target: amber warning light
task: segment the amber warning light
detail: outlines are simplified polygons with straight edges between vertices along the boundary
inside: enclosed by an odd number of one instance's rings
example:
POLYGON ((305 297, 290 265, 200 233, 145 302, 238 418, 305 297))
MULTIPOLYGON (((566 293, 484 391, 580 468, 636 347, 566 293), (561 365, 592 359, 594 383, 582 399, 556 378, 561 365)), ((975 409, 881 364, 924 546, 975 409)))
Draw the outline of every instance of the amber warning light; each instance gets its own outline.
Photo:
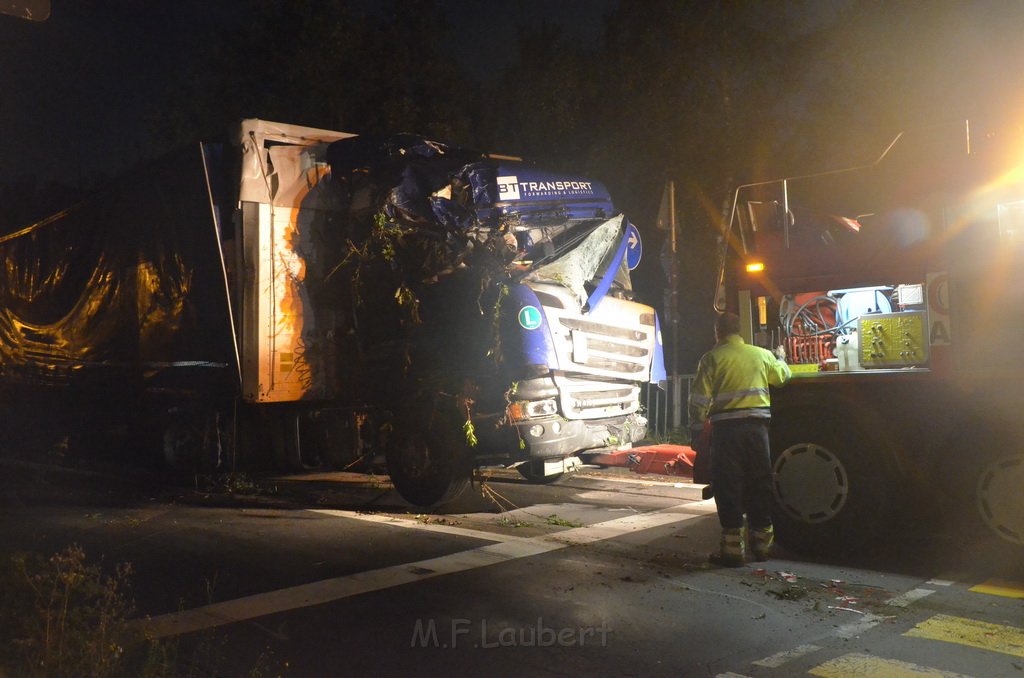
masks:
POLYGON ((746 264, 746 271, 749 273, 759 273, 764 271, 765 266, 763 262, 750 262, 746 264))

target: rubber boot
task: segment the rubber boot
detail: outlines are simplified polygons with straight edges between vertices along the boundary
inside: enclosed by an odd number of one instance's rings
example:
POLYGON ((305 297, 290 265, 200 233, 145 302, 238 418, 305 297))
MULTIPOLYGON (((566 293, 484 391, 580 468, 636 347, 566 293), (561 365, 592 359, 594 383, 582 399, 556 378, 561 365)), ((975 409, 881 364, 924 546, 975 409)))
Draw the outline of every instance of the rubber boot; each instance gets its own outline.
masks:
POLYGON ((709 560, 714 564, 729 567, 737 567, 744 564, 746 556, 746 527, 742 528, 723 528, 722 533, 719 552, 712 554, 709 560))
POLYGON ((751 544, 754 560, 760 562, 768 560, 771 556, 772 549, 774 544, 774 529, 772 525, 765 527, 751 529, 751 544))

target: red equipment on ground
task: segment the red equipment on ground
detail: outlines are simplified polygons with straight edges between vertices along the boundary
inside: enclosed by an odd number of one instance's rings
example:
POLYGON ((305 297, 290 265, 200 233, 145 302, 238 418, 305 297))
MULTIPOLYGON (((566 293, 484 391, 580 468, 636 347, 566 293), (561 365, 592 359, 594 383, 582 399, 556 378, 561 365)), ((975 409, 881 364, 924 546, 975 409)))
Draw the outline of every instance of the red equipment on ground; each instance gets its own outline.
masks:
POLYGON ((697 453, 689 446, 666 444, 630 448, 606 454, 600 454, 590 458, 589 463, 604 466, 625 467, 638 474, 657 474, 692 477, 694 462, 697 453))

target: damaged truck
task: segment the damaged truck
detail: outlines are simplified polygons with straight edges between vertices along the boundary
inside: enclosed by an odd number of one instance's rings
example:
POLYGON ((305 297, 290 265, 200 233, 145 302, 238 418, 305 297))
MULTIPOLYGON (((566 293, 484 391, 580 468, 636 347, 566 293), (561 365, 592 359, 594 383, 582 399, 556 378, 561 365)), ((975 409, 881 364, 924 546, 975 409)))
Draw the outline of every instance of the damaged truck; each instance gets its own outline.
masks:
POLYGON ((627 446, 646 436, 640 387, 665 378, 660 328, 653 308, 634 301, 630 273, 641 257, 640 236, 598 182, 541 170, 519 159, 490 155, 410 135, 374 138, 249 118, 226 141, 197 143, 133 173, 93 198, 0 239, 0 403, 22 430, 8 445, 47 435, 73 450, 102 455, 117 450, 193 474, 241 468, 290 471, 331 468, 368 471, 383 459, 395 487, 413 505, 432 506, 454 499, 479 466, 514 466, 533 483, 555 481, 589 454, 627 446))

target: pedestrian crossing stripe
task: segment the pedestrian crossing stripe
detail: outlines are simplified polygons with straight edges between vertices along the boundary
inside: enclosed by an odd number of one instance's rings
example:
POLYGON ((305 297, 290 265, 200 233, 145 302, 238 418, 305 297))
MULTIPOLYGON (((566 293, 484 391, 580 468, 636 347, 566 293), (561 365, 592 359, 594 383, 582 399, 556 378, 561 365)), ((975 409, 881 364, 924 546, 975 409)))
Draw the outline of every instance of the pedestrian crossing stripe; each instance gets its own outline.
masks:
POLYGON ((911 663, 864 654, 852 653, 828 661, 811 669, 808 674, 822 678, 872 678, 883 675, 887 678, 971 678, 965 675, 917 665, 911 663))
POLYGON ((905 636, 929 639, 959 644, 1018 657, 1024 657, 1024 630, 1011 626, 989 623, 976 620, 945 615, 937 615, 922 622, 903 634, 905 636))
POLYGON ((993 579, 972 587, 968 590, 974 592, 1019 599, 1024 599, 1024 584, 998 579, 993 579))
POLYGON ((896 607, 907 607, 912 603, 936 592, 931 589, 916 588, 891 599, 885 604, 896 607))
POLYGON ((780 652, 760 660, 752 662, 755 665, 770 668, 777 668, 788 662, 798 658, 804 655, 812 653, 821 649, 820 647, 812 644, 805 644, 788 651, 780 652))

